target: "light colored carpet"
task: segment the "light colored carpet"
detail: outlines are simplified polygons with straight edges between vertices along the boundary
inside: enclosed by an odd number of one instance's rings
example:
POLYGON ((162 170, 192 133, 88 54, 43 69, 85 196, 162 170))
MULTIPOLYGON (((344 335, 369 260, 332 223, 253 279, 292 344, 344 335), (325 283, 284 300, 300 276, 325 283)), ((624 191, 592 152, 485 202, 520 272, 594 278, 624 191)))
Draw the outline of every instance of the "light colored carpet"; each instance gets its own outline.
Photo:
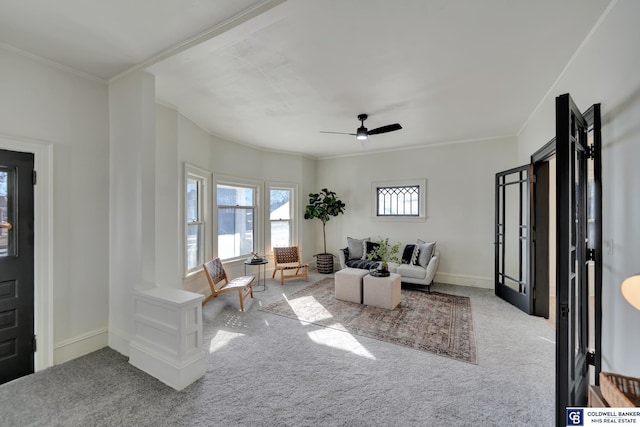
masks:
POLYGON ((373 338, 423 351, 429 351, 437 354, 476 364, 476 348, 470 301, 468 297, 434 292, 429 294, 418 290, 406 289, 402 291, 400 303, 392 310, 335 299, 335 284, 333 278, 325 278, 308 287, 302 289, 287 298, 264 307, 264 311, 362 336, 373 338))
MULTIPOLYGON (((552 426, 554 422, 554 334, 543 319, 529 316, 496 297, 490 290, 436 284, 433 291, 467 296, 471 299, 477 343, 478 365, 471 364, 373 339, 265 313, 258 309, 311 284, 303 281, 287 281, 283 287, 276 280, 268 280, 267 292, 256 292, 245 313, 238 311, 237 295, 223 295, 210 301, 204 308, 205 349, 210 354, 206 376, 179 393, 126 363, 127 358, 109 349, 103 349, 72 361, 0 386, 0 425, 6 426, 448 426, 552 426)), ((311 283, 326 276, 314 274, 311 283)))

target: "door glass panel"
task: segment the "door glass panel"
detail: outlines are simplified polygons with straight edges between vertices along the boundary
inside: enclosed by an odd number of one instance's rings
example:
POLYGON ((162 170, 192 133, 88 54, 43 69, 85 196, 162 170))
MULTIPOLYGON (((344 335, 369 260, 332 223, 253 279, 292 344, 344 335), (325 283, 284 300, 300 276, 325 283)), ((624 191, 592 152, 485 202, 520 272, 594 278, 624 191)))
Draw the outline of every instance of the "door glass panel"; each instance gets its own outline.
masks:
POLYGON ((495 289, 497 295, 526 312, 531 312, 531 296, 529 290, 529 210, 530 206, 529 197, 529 164, 496 174, 496 208, 495 241, 496 245, 495 254, 495 289))
POLYGON ((506 250, 504 256, 504 269, 505 279, 504 284, 519 292, 521 291, 520 286, 520 249, 521 245, 520 240, 520 217, 519 213, 520 195, 519 184, 512 183, 505 186, 505 207, 504 240, 506 250))
POLYGON ((11 170, 2 168, 4 169, 0 169, 0 257, 15 256, 15 251, 14 236, 15 224, 11 199, 13 175, 14 175, 11 170))

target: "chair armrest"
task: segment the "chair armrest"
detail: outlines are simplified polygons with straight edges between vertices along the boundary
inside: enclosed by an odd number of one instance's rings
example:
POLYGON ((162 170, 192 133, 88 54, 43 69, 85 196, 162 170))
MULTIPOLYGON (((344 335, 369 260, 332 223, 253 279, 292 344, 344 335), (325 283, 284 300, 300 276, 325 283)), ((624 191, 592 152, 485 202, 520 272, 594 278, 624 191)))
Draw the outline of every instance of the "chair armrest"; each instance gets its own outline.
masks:
POLYGON ((348 253, 348 248, 338 249, 338 256, 340 265, 340 269, 342 269, 346 268, 346 253, 348 253))
POLYGON ((431 283, 434 279, 439 263, 439 255, 440 255, 439 251, 435 251, 434 254, 427 265, 426 270, 426 279, 427 283, 431 283))

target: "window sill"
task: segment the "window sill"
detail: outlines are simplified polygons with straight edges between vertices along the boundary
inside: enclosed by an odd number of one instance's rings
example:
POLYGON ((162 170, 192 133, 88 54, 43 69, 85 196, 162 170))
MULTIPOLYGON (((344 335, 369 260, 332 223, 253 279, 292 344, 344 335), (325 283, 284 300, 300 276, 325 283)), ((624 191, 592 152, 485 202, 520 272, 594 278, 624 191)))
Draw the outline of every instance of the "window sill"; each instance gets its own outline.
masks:
POLYGON ((394 217, 374 216, 370 218, 374 221, 387 222, 426 222, 427 218, 422 216, 418 217, 400 217, 402 216, 394 217))

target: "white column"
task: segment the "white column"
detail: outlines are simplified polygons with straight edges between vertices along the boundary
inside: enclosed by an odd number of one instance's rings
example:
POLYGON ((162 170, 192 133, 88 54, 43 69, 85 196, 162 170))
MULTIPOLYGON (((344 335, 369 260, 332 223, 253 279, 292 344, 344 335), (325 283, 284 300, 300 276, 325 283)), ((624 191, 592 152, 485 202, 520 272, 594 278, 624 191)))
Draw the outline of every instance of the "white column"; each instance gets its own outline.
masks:
POLYGON ((135 335, 130 344, 130 363, 177 390, 181 390, 203 376, 206 371, 207 360, 202 349, 202 295, 176 289, 158 287, 150 290, 136 292, 134 296, 134 311, 135 335))

